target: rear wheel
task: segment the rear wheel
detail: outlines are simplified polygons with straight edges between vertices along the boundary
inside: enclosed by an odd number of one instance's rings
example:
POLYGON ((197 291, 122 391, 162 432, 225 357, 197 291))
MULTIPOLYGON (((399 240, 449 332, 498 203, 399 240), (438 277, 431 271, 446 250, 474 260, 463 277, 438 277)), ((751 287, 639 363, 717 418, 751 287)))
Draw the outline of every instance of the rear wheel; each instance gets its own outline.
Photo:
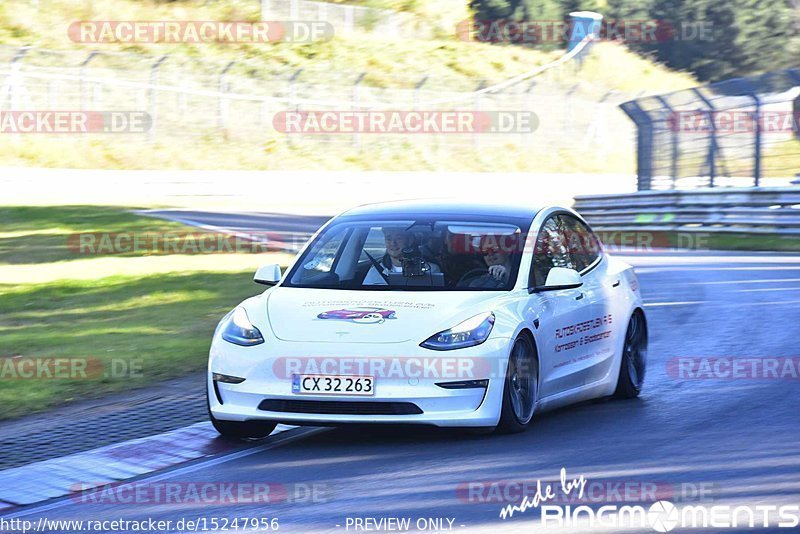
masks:
POLYGON ((642 313, 638 310, 631 316, 625 336, 622 354, 622 358, 615 396, 619 398, 634 398, 640 394, 644 380, 646 368, 647 333, 646 324, 642 313))
POLYGON ((516 340, 510 353, 503 395, 501 418, 498 427, 499 431, 507 433, 524 432, 533 419, 538 395, 538 387, 539 369, 535 346, 529 337, 521 335, 516 340))
POLYGON ((229 421, 216 419, 210 411, 210 405, 207 398, 208 413, 210 421, 219 434, 226 438, 240 440, 265 438, 270 435, 277 425, 277 422, 267 421, 229 421))

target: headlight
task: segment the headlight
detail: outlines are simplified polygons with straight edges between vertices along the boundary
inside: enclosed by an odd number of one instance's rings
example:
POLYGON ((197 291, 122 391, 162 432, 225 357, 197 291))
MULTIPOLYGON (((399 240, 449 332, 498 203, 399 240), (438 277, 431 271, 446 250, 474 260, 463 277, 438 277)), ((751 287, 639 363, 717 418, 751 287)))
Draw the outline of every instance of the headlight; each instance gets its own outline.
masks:
POLYGON ((221 337, 228 342, 242 346, 248 346, 257 345, 263 343, 264 339, 261 333, 250 321, 243 307, 238 307, 225 317, 220 325, 222 332, 221 337))
POLYGON ((474 346, 483 343, 488 337, 491 332, 495 319, 494 314, 490 312, 475 316, 462 322, 450 329, 437 333, 426 340, 419 346, 435 350, 450 350, 474 346))

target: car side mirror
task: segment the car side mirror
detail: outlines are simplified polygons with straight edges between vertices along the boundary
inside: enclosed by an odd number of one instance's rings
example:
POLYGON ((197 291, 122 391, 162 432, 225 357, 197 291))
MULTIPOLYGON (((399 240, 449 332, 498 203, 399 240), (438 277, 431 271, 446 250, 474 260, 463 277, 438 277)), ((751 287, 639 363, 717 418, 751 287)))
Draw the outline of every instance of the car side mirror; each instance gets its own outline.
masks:
POLYGON ((552 267, 549 272, 546 280, 544 286, 534 287, 532 292, 536 292, 557 290, 572 289, 577 288, 583 285, 581 277, 577 270, 560 267, 552 267))
POLYGON ((280 280, 282 275, 280 267, 278 264, 270 264, 259 267, 255 274, 253 279, 257 283, 269 286, 275 286, 280 280))

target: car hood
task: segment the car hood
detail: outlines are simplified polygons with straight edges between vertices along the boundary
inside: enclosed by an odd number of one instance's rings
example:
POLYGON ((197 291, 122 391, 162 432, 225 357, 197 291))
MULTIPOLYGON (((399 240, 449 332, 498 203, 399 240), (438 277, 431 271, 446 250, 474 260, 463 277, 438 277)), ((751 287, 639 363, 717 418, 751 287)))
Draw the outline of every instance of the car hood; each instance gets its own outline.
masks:
POLYGON ((354 343, 398 343, 413 340, 421 342, 437 332, 451 327, 463 320, 485 311, 490 311, 488 302, 493 296, 492 292, 411 291, 355 291, 276 287, 267 295, 267 316, 274 335, 281 340, 321 343, 331 342, 354 343))

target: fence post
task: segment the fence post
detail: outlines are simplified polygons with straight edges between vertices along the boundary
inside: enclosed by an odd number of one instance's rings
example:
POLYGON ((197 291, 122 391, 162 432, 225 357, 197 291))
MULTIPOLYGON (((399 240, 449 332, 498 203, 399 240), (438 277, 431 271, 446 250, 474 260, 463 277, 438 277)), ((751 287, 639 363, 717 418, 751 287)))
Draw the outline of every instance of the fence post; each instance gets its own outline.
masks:
POLYGON ((707 161, 709 172, 709 187, 715 187, 716 169, 717 143, 716 123, 714 114, 716 110, 712 102, 703 95, 699 88, 693 88, 692 90, 708 108, 708 112, 710 128, 710 138, 707 161))
POLYGON ((349 33, 353 31, 354 25, 354 8, 352 5, 344 6, 344 31, 349 33))
POLYGON ((261 13, 260 20, 262 21, 266 21, 268 16, 268 0, 261 0, 260 4, 261 8, 261 13))
MULTIPOLYGON (((299 104, 293 105, 293 103, 296 99, 296 81, 304 70, 301 68, 294 72, 294 74, 287 80, 288 88, 288 100, 286 108, 287 114, 293 112, 299 112, 299 104)), ((287 140, 290 145, 294 146, 294 134, 287 132, 286 135, 287 140)))
MULTIPOLYGON (((533 100, 533 91, 537 84, 538 83, 536 79, 533 79, 528 87, 525 92, 524 100, 525 104, 525 110, 529 112, 533 112, 533 108, 532 104, 533 100)), ((534 138, 534 131, 526 134, 522 134, 521 143, 521 147, 525 144, 530 144, 534 138), (527 140, 527 143, 524 142, 527 140)))
POLYGON ((666 121, 672 130, 671 141, 671 162, 670 171, 672 180, 671 181, 671 189, 675 190, 678 173, 679 147, 679 128, 675 121, 680 119, 676 115, 673 109, 668 102, 663 96, 657 96, 656 98, 668 112, 670 118, 666 121))
POLYGON ((222 71, 219 76, 218 83, 218 126, 223 132, 223 136, 227 139, 228 135, 226 130, 228 125, 229 107, 229 101, 225 95, 229 89, 227 81, 227 74, 236 62, 232 60, 222 71))
POLYGON ((5 91, 8 95, 9 109, 14 110, 19 110, 23 84, 22 79, 21 63, 24 57, 31 48, 26 46, 19 49, 15 55, 11 62, 10 71, 7 81, 5 91))
MULTIPOLYGON (((800 141, 800 94, 792 102, 793 130, 796 138, 800 141)), ((787 73, 792 79, 797 86, 800 86, 800 69, 788 69, 787 73)))
POLYGON ((753 93, 749 96, 755 101, 755 109, 754 118, 755 122, 754 137, 754 186, 759 187, 760 185, 762 169, 762 136, 761 113, 761 101, 757 94, 753 93))
POLYGON ((653 169, 652 167, 653 147, 653 126, 651 117, 647 114, 636 100, 631 100, 620 105, 620 107, 636 125, 637 129, 637 189, 641 191, 652 190, 653 169))
POLYGON ((80 65, 79 79, 79 90, 80 96, 81 110, 84 110, 88 108, 87 103, 86 92, 87 92, 85 79, 86 75, 86 69, 88 68, 88 64, 100 53, 96 51, 92 51, 87 57, 80 65))
POLYGON ((165 55, 160 58, 151 66, 150 81, 150 86, 148 92, 149 112, 151 120, 151 126, 148 132, 148 138, 151 142, 154 139, 156 130, 158 110, 157 107, 158 103, 156 86, 159 84, 159 70, 164 61, 168 59, 169 55, 165 55))
POLYGON ((571 133, 574 125, 574 111, 572 103, 573 94, 577 91, 577 85, 573 85, 566 93, 566 110, 565 119, 564 130, 571 133))
MULTIPOLYGON (((362 72, 356 79, 353 85, 351 96, 351 110, 355 112, 360 103, 360 93, 359 88, 361 83, 366 76, 367 72, 362 72)), ((357 129, 353 136, 353 141, 357 148, 361 148, 360 137, 357 129)))
POLYGON ((299 0, 290 0, 290 20, 295 21, 299 19, 299 0))
MULTIPOLYGON (((483 94, 478 92, 482 90, 488 85, 486 79, 482 80, 474 91, 476 93, 474 97, 474 111, 478 113, 482 112, 481 105, 481 95, 483 94)), ((474 128, 472 135, 473 146, 476 148, 479 148, 480 144, 479 132, 474 128)), ((480 153, 478 153, 476 157, 480 157, 480 153)))
POLYGON ((418 111, 420 107, 421 95, 421 89, 429 79, 429 75, 425 75, 419 80, 415 86, 414 94, 415 108, 418 111))

